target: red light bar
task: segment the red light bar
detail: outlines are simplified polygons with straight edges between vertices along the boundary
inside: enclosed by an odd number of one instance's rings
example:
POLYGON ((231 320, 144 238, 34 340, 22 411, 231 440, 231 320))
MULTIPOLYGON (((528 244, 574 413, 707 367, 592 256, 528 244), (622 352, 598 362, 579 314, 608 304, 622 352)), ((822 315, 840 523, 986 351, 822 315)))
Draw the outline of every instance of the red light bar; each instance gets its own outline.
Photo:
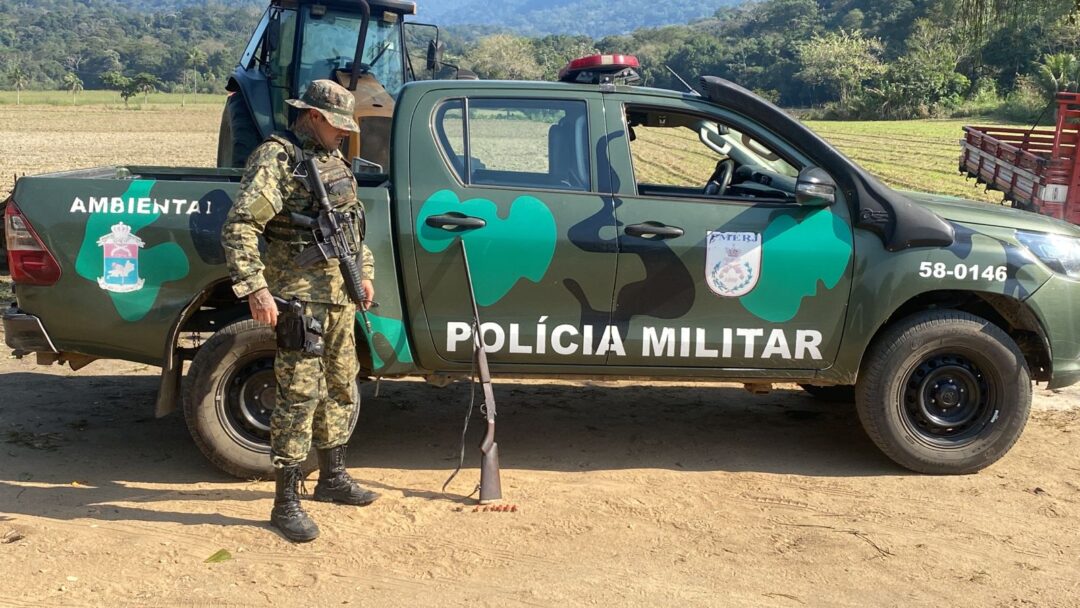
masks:
POLYGON ((623 68, 640 68, 639 60, 635 56, 618 54, 596 55, 575 59, 569 62, 565 69, 567 71, 577 71, 587 69, 594 69, 599 67, 623 68))
POLYGON ((641 68, 636 56, 616 54, 598 54, 572 60, 565 67, 561 69, 558 75, 559 80, 565 82, 581 82, 596 81, 599 74, 613 74, 628 70, 641 68), (588 72, 589 75, 578 78, 588 72))

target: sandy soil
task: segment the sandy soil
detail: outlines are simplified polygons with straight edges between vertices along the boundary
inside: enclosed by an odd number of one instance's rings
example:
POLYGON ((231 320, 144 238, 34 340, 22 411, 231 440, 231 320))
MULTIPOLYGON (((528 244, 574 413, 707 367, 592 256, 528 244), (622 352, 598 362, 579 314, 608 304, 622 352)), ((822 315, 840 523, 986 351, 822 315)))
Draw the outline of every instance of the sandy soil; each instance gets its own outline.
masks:
POLYGON ((455 464, 467 385, 436 389, 414 382, 383 382, 378 398, 366 384, 363 414, 347 460, 352 474, 384 495, 369 508, 308 504, 324 535, 310 545, 293 545, 268 528, 273 483, 234 480, 216 472, 195 449, 180 416, 152 419, 156 367, 101 361, 79 372, 4 357, 0 362, 0 540, 0 604, 15 606, 479 605, 484 606, 1074 606, 1080 604, 1077 558, 1080 543, 1080 390, 1037 391, 1036 410, 1021 441, 1001 462, 978 474, 959 478, 912 475, 888 462, 865 437, 850 406, 817 402, 794 387, 755 397, 734 386, 561 382, 497 383, 503 489, 517 513, 477 513, 467 495, 477 482, 479 424, 472 425, 465 470, 443 495, 439 489, 455 464), (232 558, 215 564, 204 561, 223 548, 232 558))

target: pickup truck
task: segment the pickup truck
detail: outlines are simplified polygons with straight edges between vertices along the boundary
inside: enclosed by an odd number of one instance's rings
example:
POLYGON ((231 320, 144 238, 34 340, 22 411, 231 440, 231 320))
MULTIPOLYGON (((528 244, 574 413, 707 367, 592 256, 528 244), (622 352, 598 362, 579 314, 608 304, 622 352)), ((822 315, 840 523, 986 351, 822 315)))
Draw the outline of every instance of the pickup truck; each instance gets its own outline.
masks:
MULTIPOLYGON (((495 377, 610 377, 655 380, 688 379, 744 383, 757 391, 776 383, 799 383, 812 393, 848 393, 869 436, 895 463, 932 475, 972 473, 1002 458, 1019 437, 1029 416, 1032 380, 1059 388, 1080 381, 1080 228, 1049 217, 928 194, 897 192, 885 186, 785 112, 732 82, 704 76, 698 93, 644 88, 610 78, 569 82, 430 81, 406 84, 395 100, 390 167, 354 162, 367 212, 367 243, 375 255, 378 307, 369 314, 372 330, 357 322, 364 377, 422 376, 436 384, 469 377, 473 355, 471 313, 459 240, 467 244, 486 351, 495 377)), ((268 472, 268 416, 274 397, 272 330, 249 319, 247 304, 232 295, 219 240, 220 228, 238 188, 239 170, 123 166, 19 178, 5 213, 7 251, 18 300, 2 315, 7 343, 18 354, 79 367, 97 358, 125 359, 162 367, 157 415, 182 407, 197 446, 222 470, 238 476, 261 476, 268 472)))

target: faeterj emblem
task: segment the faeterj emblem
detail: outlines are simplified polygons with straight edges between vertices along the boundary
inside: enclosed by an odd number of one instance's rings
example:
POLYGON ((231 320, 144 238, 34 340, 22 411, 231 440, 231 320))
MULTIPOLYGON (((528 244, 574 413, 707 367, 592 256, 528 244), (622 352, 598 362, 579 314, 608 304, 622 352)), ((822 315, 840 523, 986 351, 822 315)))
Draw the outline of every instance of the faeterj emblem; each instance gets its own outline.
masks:
POLYGON ((760 233, 742 232, 717 232, 709 231, 706 238, 707 250, 705 269, 706 282, 713 292, 724 297, 739 297, 750 293, 756 286, 760 277, 761 267, 761 237, 760 233))
POLYGON ((132 234, 130 226, 121 222, 112 226, 109 233, 98 239, 97 244, 103 247, 104 259, 104 276, 97 279, 98 284, 102 289, 114 292, 123 293, 137 291, 143 288, 145 280, 139 277, 139 249, 144 247, 144 242, 138 237, 132 234))

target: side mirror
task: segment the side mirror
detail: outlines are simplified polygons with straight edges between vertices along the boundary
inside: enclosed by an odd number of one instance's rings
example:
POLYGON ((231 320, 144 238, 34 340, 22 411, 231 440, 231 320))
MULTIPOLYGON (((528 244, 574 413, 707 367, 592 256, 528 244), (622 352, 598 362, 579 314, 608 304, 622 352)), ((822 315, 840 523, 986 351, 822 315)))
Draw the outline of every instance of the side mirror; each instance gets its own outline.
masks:
POLYGON ((802 170, 799 174, 796 186, 796 202, 800 205, 810 207, 823 207, 830 206, 836 202, 836 192, 837 186, 835 182, 823 169, 816 167, 809 167, 802 170))
POLYGON ((443 55, 445 50, 445 44, 436 40, 431 40, 428 45, 426 63, 427 70, 433 73, 437 72, 442 66, 443 55))

